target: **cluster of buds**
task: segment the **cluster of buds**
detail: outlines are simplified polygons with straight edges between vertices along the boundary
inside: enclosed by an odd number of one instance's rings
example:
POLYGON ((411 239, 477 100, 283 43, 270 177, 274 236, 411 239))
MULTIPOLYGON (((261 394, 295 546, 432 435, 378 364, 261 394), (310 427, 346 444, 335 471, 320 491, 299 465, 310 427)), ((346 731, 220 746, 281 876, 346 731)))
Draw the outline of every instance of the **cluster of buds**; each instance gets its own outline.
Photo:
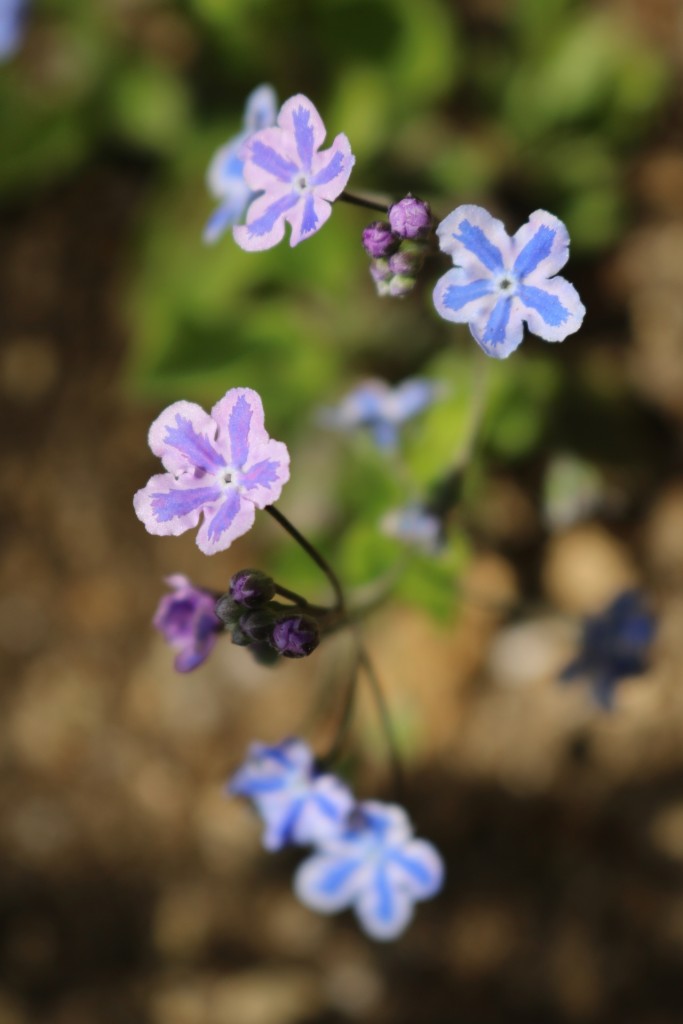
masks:
POLYGON ((434 223, 429 204, 409 194, 388 209, 388 221, 374 221, 364 229, 362 238, 364 248, 372 260, 370 272, 380 296, 402 297, 409 293, 415 285, 418 274, 424 262, 428 243, 433 231, 434 223))
POLYGON ((230 580, 228 591, 216 601, 215 613, 230 632, 232 642, 240 646, 248 646, 261 660, 272 660, 278 657, 299 658, 308 656, 320 643, 320 631, 316 619, 296 605, 286 605, 273 599, 279 590, 272 578, 259 570, 243 569, 236 573, 230 580))

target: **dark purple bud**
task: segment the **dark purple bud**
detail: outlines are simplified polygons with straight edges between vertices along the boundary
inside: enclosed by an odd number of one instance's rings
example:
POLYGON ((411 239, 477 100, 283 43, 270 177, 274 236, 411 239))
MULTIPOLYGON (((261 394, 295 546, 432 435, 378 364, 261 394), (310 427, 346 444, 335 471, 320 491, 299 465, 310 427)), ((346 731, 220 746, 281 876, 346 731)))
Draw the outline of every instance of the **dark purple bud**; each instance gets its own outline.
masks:
POLYGON ((420 239, 426 237, 432 226, 432 218, 429 204, 409 194, 404 198, 389 208, 389 220, 392 231, 404 239, 420 239))
POLYGON ((219 620, 227 627, 231 627, 244 612, 244 608, 236 603, 228 592, 219 597, 215 605, 215 613, 219 620))
POLYGON ((231 642, 236 645, 241 646, 249 646, 253 643, 249 636, 243 631, 238 623, 231 626, 231 642))
POLYGON ((239 620, 239 628, 248 638, 250 642, 271 642, 276 616, 270 608, 262 608, 245 613, 239 620))
POLYGON ((392 273, 396 275, 405 275, 409 276, 417 274, 422 266, 424 259, 424 255, 415 247, 402 249, 389 259, 389 267, 392 273))
POLYGON ((261 571, 252 569, 242 569, 232 576, 229 585, 228 594, 236 604, 249 608, 257 608, 269 602, 275 596, 275 584, 271 577, 261 571))
POLYGON ((362 237, 363 246, 370 257, 374 259, 385 258, 395 252, 400 244, 400 239, 391 229, 390 225, 384 221, 374 221, 363 230, 362 237))
POLYGON ((271 643, 281 655, 291 658, 298 658, 307 656, 317 647, 320 641, 320 636, 318 626, 315 620, 309 616, 298 614, 293 614, 279 619, 272 632, 271 643))

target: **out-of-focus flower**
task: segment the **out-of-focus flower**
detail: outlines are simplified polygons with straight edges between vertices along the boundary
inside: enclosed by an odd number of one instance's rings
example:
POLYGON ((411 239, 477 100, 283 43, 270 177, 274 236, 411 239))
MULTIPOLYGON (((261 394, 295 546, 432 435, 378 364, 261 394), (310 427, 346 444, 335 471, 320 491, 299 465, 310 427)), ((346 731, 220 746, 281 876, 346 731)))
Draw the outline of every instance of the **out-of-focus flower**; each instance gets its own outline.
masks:
POLYGON ((223 626, 214 611, 216 593, 197 587, 183 574, 175 574, 166 578, 166 582, 173 590, 161 598, 152 623, 163 635, 167 643, 177 652, 174 664, 179 672, 189 672, 203 663, 209 655, 223 626))
POLYGON ((329 149, 321 150, 326 134, 325 126, 316 108, 308 98, 299 94, 287 100, 278 114, 276 126, 264 129, 250 136, 243 148, 245 180, 253 192, 264 192, 252 201, 246 214, 246 223, 233 229, 234 238, 243 249, 255 251, 271 248, 284 238, 286 221, 291 225, 290 245, 295 246, 319 230, 331 214, 331 204, 345 188, 355 161, 346 135, 338 134, 329 149))
POLYGON ((204 242, 211 243, 217 241, 226 230, 239 222, 255 194, 244 179, 242 151, 245 143, 253 133, 274 124, 277 112, 277 98, 274 89, 269 84, 263 84, 251 92, 245 104, 244 125, 243 130, 231 139, 216 152, 210 163, 207 174, 207 185, 213 196, 219 201, 219 205, 209 219, 204 230, 204 242))
POLYGON ((398 539, 419 549, 427 554, 436 555, 444 545, 444 524, 442 518, 430 511, 423 505, 416 503, 412 503, 400 508, 391 510, 381 520, 380 529, 388 536, 398 539))
POLYGON ((433 295, 435 307, 441 317, 457 323, 467 323, 474 338, 487 355, 501 359, 510 355, 522 342, 525 323, 530 331, 548 342, 562 341, 581 326, 586 311, 575 288, 565 279, 555 275, 567 262, 569 254, 569 237, 565 224, 544 210, 535 211, 513 237, 508 236, 503 224, 479 206, 465 205, 457 208, 440 223, 437 229, 441 249, 452 257, 455 267, 442 276, 437 283, 433 295))
POLYGON ((28 6, 27 0, 0 0, 0 62, 7 60, 16 53, 22 42, 28 6))
POLYGON ((601 614, 587 619, 584 624, 581 647, 578 656, 559 674, 562 682, 584 677, 590 684, 596 702, 606 710, 613 706, 616 686, 622 678, 640 674, 648 668, 649 652, 656 630, 656 619, 648 608, 641 593, 637 591, 628 591, 618 596, 601 614))
POLYGON ((403 424, 429 407, 439 397, 440 389, 434 382, 423 378, 409 378, 394 386, 380 379, 373 378, 364 381, 343 398, 336 407, 322 410, 320 419, 324 426, 345 431, 362 428, 370 431, 375 442, 380 448, 393 449, 398 445, 399 429, 403 424))
POLYGON ((268 850, 277 850, 289 844, 315 844, 338 834, 354 804, 353 796, 344 784, 334 775, 317 772, 313 755, 309 747, 303 741, 292 738, 271 746, 256 742, 250 746, 247 758, 228 783, 229 792, 250 800, 264 824, 263 845, 268 850))
POLYGON ((400 806, 367 800, 357 805, 343 832, 318 841, 316 851, 299 866, 293 884, 299 899, 308 907, 318 912, 331 914, 347 908, 353 908, 364 931, 374 939, 386 941, 395 938, 405 930, 413 915, 414 903, 434 896, 442 887, 444 876, 443 861, 435 847, 427 841, 414 838, 412 826, 406 813, 400 806))
POLYGON ((146 486, 136 493, 134 503, 136 513, 151 534, 176 536, 198 526, 203 513, 203 520, 197 535, 197 546, 208 555, 224 550, 253 525, 256 508, 263 508, 277 500, 284 484, 289 478, 289 454, 285 444, 271 439, 265 429, 262 403, 258 394, 249 388, 233 388, 207 414, 198 404, 182 401, 172 404, 154 421, 149 432, 149 446, 168 472, 152 477, 146 486))
POLYGON ((429 204, 409 194, 390 207, 388 212, 390 228, 402 239, 415 240, 425 238, 431 230, 433 221, 429 204))

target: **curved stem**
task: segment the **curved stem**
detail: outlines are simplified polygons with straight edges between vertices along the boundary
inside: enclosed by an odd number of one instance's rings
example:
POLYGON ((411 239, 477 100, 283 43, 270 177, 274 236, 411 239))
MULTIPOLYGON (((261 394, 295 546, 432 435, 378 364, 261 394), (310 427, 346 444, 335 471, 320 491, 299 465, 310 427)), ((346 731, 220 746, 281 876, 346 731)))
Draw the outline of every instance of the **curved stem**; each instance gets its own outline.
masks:
POLYGON ((391 204, 391 200, 385 203, 363 196, 357 195, 344 191, 338 196, 338 200, 351 204, 378 211, 386 214, 389 206, 391 204))
POLYGON ((306 598, 287 588, 283 587, 276 583, 275 586, 275 593, 280 596, 290 601, 302 610, 315 615, 323 615, 329 613, 331 609, 328 607, 311 603, 306 598))
POLYGON ((345 604, 343 592, 340 582, 334 571, 326 560, 318 551, 274 505, 268 505, 265 509, 299 545, 323 572, 327 576, 335 595, 335 607, 331 610, 338 611, 344 610, 345 604))
POLYGON ((356 638, 359 664, 365 671, 385 735, 392 769, 394 789, 398 802, 405 803, 405 782, 403 768, 394 731, 385 697, 377 674, 364 646, 359 634, 356 630, 356 638))
POLYGON ((319 764, 322 769, 334 763, 338 758, 345 742, 351 722, 358 685, 359 669, 360 660, 357 658, 354 664, 350 682, 346 694, 341 717, 335 737, 326 754, 317 759, 319 764))

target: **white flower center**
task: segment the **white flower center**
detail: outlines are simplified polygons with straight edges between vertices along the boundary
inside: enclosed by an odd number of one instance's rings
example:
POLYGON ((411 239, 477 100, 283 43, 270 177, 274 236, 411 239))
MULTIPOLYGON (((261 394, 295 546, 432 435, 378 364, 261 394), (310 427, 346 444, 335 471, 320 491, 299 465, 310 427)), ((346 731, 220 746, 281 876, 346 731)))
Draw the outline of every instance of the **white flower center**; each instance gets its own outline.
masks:
POLYGON ((518 283, 513 273, 509 271, 502 271, 495 280, 495 287, 500 294, 506 297, 516 294, 517 286, 518 283))
POLYGON ((301 173, 294 178, 292 183, 295 191, 301 194, 305 194, 309 189, 309 183, 305 174, 301 173))

